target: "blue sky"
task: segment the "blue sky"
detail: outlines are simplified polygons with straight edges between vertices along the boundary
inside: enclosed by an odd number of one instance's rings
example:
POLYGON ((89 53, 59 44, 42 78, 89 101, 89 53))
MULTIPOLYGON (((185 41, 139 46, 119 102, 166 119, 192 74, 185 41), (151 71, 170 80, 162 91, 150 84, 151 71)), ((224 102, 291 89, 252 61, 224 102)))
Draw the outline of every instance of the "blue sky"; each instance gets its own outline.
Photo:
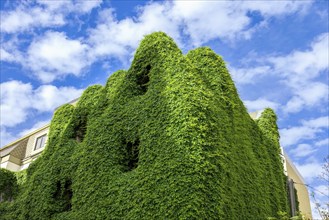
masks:
MULTIPOLYGON (((328 195, 328 187, 316 177, 320 174, 324 157, 328 154, 328 123, 328 37, 328 1, 172 1, 168 2, 152 1, 34 1, 9 1, 2 0, 1 5, 1 130, 0 146, 3 146, 32 130, 49 122, 56 107, 78 97, 85 88, 93 84, 105 84, 107 78, 116 70, 129 68, 134 52, 144 35, 157 31, 164 31, 175 40, 184 53, 199 46, 208 46, 223 57, 235 82, 241 97, 249 111, 257 111, 269 106, 277 112, 282 145, 304 177, 305 181, 317 190, 328 195)), ((321 202, 329 201, 326 197, 318 193, 317 197, 321 202)))

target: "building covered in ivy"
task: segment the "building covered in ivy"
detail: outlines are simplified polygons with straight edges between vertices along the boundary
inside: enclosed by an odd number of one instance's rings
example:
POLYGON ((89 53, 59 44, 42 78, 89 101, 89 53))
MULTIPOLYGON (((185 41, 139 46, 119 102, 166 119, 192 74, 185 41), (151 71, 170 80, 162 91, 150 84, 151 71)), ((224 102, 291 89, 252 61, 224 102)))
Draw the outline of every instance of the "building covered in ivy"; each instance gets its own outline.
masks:
POLYGON ((222 58, 206 47, 195 49, 184 56, 171 38, 159 31, 145 37, 137 50, 131 66, 127 71, 118 71, 110 76, 105 86, 96 85, 88 87, 75 105, 66 104, 57 109, 50 124, 0 149, 0 166, 15 173, 0 171, 0 190, 3 200, 0 204, 0 219, 180 219, 266 219, 270 217, 278 217, 280 212, 297 215, 298 210, 307 217, 311 217, 308 194, 300 175, 280 146, 275 113, 269 108, 260 113, 249 114, 240 99, 222 58), (17 184, 17 191, 8 186, 17 184))

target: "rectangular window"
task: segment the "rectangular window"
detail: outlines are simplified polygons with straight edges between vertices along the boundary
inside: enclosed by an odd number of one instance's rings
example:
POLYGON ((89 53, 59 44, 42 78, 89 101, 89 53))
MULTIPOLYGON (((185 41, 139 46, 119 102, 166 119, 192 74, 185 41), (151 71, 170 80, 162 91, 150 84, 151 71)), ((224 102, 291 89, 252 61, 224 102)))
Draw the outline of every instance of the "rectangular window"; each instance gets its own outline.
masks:
POLYGON ((40 149, 40 148, 44 147, 45 142, 46 140, 47 134, 45 134, 37 138, 34 150, 40 149))

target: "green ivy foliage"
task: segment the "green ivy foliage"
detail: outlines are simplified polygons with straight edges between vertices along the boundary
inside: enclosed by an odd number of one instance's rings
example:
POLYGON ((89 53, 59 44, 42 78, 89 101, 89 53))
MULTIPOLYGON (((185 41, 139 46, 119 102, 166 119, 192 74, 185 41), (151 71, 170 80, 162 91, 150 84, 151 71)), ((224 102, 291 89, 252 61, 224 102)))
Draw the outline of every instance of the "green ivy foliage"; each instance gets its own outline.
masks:
POLYGON ((263 111, 261 116, 257 122, 259 127, 262 132, 264 140, 265 145, 269 154, 269 165, 272 169, 268 169, 268 176, 272 176, 271 181, 269 184, 269 189, 271 201, 273 208, 278 207, 278 210, 282 211, 285 210, 290 210, 288 200, 284 199, 288 197, 288 192, 286 184, 287 178, 282 171, 283 169, 283 165, 281 157, 281 153, 279 140, 280 138, 276 122, 277 118, 273 110, 268 108, 263 111), (282 193, 286 188, 286 194, 282 193))
POLYGON ((0 219, 6 220, 9 219, 14 219, 12 213, 13 215, 12 203, 11 201, 16 198, 17 195, 19 191, 16 177, 14 173, 8 170, 1 168, 0 169, 0 193, 2 197, 2 201, 0 201, 0 219))
POLYGON ((18 187, 17 180, 14 173, 8 170, 1 168, 0 169, 0 192, 2 196, 2 200, 7 201, 14 199, 18 191, 18 187))
POLYGON ((13 212, 17 219, 39 220, 46 219, 168 219, 265 219, 269 216, 277 216, 278 211, 288 211, 283 169, 279 154, 278 134, 275 117, 265 111, 257 123, 251 119, 238 95, 237 91, 221 57, 208 48, 197 48, 184 56, 172 39, 162 32, 156 32, 145 37, 137 50, 130 69, 112 74, 105 86, 91 86, 84 92, 76 107, 68 104, 61 107, 56 111, 51 123, 49 137, 46 148, 41 156, 28 168, 23 190, 14 202, 15 208, 13 212))

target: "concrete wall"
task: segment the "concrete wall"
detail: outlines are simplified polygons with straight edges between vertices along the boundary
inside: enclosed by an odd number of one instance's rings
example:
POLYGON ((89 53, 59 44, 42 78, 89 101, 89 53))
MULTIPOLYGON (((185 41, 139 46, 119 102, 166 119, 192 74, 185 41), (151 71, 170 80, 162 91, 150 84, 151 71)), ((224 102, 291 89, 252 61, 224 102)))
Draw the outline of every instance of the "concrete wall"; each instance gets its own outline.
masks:
POLYGON ((285 155, 286 159, 286 166, 289 179, 290 178, 294 181, 294 185, 297 191, 297 194, 299 202, 299 209, 302 214, 308 219, 312 219, 312 211, 311 211, 309 195, 307 187, 304 185, 305 183, 303 179, 296 168, 291 161, 287 155, 285 155))

